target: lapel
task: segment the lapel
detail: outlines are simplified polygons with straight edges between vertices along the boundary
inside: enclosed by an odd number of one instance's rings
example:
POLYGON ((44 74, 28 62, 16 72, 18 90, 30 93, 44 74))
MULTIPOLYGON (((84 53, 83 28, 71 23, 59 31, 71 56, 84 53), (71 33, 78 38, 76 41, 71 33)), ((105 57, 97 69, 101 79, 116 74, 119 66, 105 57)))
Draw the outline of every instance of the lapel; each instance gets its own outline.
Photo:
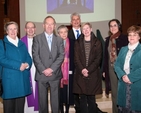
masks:
POLYGON ((57 43, 56 45, 57 41, 57 37, 54 35, 53 34, 52 41, 51 50, 51 54, 53 54, 53 53, 57 47, 56 48, 57 43))
POLYGON ((42 38, 41 38, 43 45, 48 49, 46 50, 50 52, 48 44, 48 42, 44 33, 42 33, 42 38))
MULTIPOLYGON (((123 50, 121 57, 123 56, 124 59, 121 61, 126 61, 125 60, 128 50, 128 46, 126 46, 124 50, 123 48, 124 52, 123 50)), ((124 66, 124 62, 123 63, 124 66)))
POLYGON ((141 50, 141 44, 138 44, 138 45, 135 49, 133 54, 132 57, 136 54, 141 50))
POLYGON ((48 52, 52 55, 53 55, 55 50, 56 50, 57 46, 56 48, 57 39, 55 35, 53 35, 52 39, 51 52, 49 49, 48 43, 46 37, 44 33, 42 34, 42 38, 41 38, 44 46, 46 47, 48 52))
POLYGON ((80 36, 78 40, 77 40, 79 43, 81 54, 81 56, 84 60, 85 65, 84 63, 85 66, 86 64, 86 59, 85 52, 84 41, 84 37, 82 35, 81 38, 80 36))
POLYGON ((73 31, 73 29, 71 29, 70 32, 69 38, 74 39, 72 40, 76 40, 75 35, 73 31))

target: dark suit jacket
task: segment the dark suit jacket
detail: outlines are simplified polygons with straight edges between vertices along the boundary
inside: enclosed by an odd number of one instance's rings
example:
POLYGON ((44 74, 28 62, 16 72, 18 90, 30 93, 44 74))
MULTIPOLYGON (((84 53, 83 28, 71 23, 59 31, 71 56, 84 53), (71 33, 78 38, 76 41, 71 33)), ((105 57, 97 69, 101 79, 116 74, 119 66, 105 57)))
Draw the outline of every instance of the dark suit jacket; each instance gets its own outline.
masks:
POLYGON ((70 29, 68 33, 68 37, 70 40, 70 69, 69 67, 70 71, 72 71, 73 74, 74 72, 74 67, 75 69, 74 64, 74 44, 76 40, 73 30, 72 28, 71 31, 70 29))
POLYGON ((73 74, 69 74, 69 104, 72 105, 74 104, 73 91, 72 92, 73 88, 73 83, 74 69, 75 69, 74 64, 74 45, 76 38, 75 40, 75 36, 73 30, 74 29, 70 29, 68 32, 68 37, 70 42, 70 46, 69 50, 70 48, 69 53, 70 57, 69 55, 70 60, 69 58, 70 61, 69 66, 69 71, 73 72, 71 73, 73 74))
POLYGON ((61 67, 61 65, 64 59, 64 50, 63 39, 54 35, 53 36, 52 42, 51 53, 48 46, 48 43, 45 36, 45 33, 42 33, 38 35, 33 38, 33 44, 32 49, 33 59, 36 69, 35 80, 40 81, 46 82, 51 81, 58 80, 62 78, 61 67), (42 72, 46 69, 48 68, 51 68, 53 71, 53 75, 49 77, 46 77, 42 72))

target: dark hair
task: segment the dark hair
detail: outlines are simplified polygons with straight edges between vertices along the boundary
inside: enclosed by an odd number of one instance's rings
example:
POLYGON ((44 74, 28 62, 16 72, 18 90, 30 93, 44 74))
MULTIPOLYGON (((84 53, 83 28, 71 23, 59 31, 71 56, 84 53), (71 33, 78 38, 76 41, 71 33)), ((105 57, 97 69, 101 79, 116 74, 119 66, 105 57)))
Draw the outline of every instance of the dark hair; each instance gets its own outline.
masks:
POLYGON ((113 19, 111 20, 110 20, 108 24, 108 25, 110 29, 110 23, 114 21, 117 23, 119 31, 122 32, 122 26, 119 20, 117 19, 113 19))

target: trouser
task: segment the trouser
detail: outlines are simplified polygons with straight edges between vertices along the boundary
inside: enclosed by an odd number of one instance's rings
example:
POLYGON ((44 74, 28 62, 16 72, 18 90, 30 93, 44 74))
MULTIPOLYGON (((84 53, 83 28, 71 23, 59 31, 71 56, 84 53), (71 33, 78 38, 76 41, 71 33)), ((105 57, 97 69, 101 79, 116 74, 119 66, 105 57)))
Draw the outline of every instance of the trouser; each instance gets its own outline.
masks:
POLYGON ((56 81, 52 81, 46 82, 48 83, 38 81, 39 101, 39 113, 49 113, 48 102, 48 88, 50 88, 50 95, 51 107, 52 113, 59 113, 59 98, 60 84, 60 80, 54 80, 56 81))
POLYGON ((79 94, 74 94, 74 105, 76 106, 74 106, 76 113, 80 113, 80 105, 79 94))
POLYGON ((93 95, 94 96, 84 95, 80 95, 80 113, 97 113, 97 109, 96 105, 95 96, 93 95))
POLYGON ((25 101, 25 97, 19 97, 21 98, 8 99, 4 99, 3 102, 4 113, 24 113, 24 107, 25 101))
POLYGON ((112 110, 113 112, 111 113, 118 113, 117 100, 117 96, 118 84, 118 80, 117 76, 114 71, 113 66, 110 65, 109 68, 109 74, 111 85, 111 92, 112 96, 111 94, 112 98, 112 110))

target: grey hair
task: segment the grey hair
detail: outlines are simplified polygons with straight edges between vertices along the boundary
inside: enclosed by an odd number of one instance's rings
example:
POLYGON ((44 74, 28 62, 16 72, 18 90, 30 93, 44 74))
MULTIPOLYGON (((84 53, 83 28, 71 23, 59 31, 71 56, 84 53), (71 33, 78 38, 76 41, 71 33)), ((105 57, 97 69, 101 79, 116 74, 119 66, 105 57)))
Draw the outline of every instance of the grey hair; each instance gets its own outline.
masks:
POLYGON ((7 29, 9 25, 13 25, 12 24, 16 25, 18 31, 18 24, 16 22, 12 21, 8 22, 4 25, 4 30, 7 31, 9 29, 7 29))
POLYGON ((60 31, 60 29, 65 28, 68 32, 68 28, 64 25, 60 25, 57 29, 58 34, 60 31))
POLYGON ((80 14, 79 14, 75 12, 71 14, 70 18, 72 19, 74 15, 75 16, 79 16, 77 17, 81 18, 80 14))

